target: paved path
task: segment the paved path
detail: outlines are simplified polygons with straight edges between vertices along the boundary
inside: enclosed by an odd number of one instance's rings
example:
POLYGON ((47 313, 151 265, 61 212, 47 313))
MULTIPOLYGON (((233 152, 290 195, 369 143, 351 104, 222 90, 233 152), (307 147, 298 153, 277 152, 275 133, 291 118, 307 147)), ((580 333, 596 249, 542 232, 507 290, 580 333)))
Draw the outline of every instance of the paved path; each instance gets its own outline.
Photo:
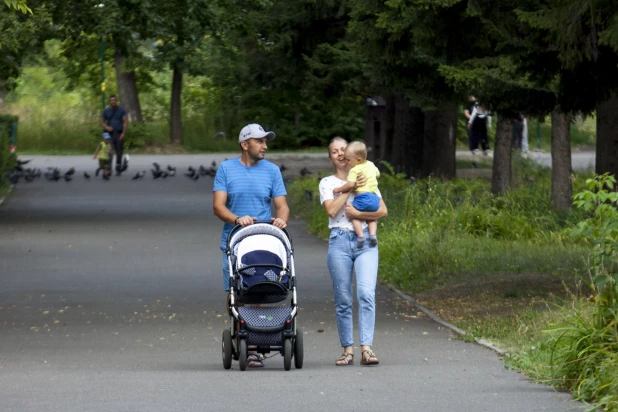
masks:
MULTIPOLYGON (((573 151, 571 156, 572 160, 572 169, 581 171, 589 169, 594 170, 595 164, 595 151, 573 151)), ((543 152, 537 152, 533 151, 529 153, 529 158, 534 160, 543 165, 550 167, 552 163, 551 158, 551 153, 543 152)), ((473 157, 469 151, 457 151, 456 154, 457 158, 462 159, 472 159, 473 157)), ((477 157, 482 157, 482 155, 478 155, 477 157)))
MULTIPOLYGON (((302 222, 294 221, 289 227, 295 243, 297 273, 299 278, 300 323, 305 329, 305 368, 285 372, 281 355, 267 360, 265 369, 240 372, 236 363, 227 371, 221 367, 220 335, 227 323, 221 281, 218 242, 221 224, 211 213, 211 178, 193 182, 180 176, 164 180, 131 181, 129 175, 106 182, 99 179, 87 183, 80 175, 72 183, 39 181, 20 184, 0 208, 0 411, 226 411, 231 410, 286 411, 568 411, 580 405, 546 387, 528 382, 525 377, 507 369, 492 351, 458 340, 386 289, 379 288, 375 349, 382 363, 377 367, 334 367, 334 361, 340 352, 335 322, 330 281, 325 264, 326 244, 304 231, 302 222)), ((214 156, 134 157, 133 170, 149 165, 153 160, 187 169, 188 164, 209 164, 214 156)), ((32 166, 78 167, 78 174, 94 162, 86 157, 35 157, 32 166)))

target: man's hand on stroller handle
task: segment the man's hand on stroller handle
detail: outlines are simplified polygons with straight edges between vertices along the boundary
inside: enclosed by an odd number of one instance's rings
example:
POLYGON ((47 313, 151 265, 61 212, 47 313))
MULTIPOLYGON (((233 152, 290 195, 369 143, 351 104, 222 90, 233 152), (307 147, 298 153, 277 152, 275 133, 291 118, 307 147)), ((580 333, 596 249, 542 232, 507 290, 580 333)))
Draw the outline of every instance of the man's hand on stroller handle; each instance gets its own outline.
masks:
POLYGON ((273 225, 281 229, 285 229, 287 226, 287 222, 280 218, 271 218, 273 225))
POLYGON ((243 227, 245 227, 253 224, 257 219, 256 217, 252 217, 248 215, 244 216, 238 216, 234 222, 234 223, 243 227))
MULTIPOLYGON (((259 219, 256 217, 252 217, 247 215, 245 216, 239 216, 235 219, 234 224, 244 227, 254 224, 259 219)), ((285 229, 287 226, 287 222, 280 218, 270 218, 273 225, 281 229, 285 229)))

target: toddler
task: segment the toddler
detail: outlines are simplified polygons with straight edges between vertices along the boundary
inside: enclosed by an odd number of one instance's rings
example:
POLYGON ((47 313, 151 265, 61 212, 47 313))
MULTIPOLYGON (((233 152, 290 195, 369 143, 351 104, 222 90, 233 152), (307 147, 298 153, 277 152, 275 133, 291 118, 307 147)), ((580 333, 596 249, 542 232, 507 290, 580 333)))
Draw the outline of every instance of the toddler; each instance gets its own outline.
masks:
MULTIPOLYGON (((377 178, 381 175, 375 164, 366 159, 367 155, 366 145, 358 141, 349 143, 345 150, 345 157, 348 164, 351 168, 347 178, 348 183, 340 187, 333 189, 333 194, 344 193, 354 190, 355 196, 352 205, 360 211, 369 212, 373 212, 378 210, 380 205, 380 198, 377 194, 378 190, 377 178), (357 179, 360 173, 367 180, 363 186, 356 187, 357 179)), ((357 219, 351 219, 357 238, 357 246, 359 249, 364 246, 365 240, 361 221, 357 219)), ((373 247, 377 246, 377 220, 367 221, 370 236, 369 241, 369 246, 373 247)))

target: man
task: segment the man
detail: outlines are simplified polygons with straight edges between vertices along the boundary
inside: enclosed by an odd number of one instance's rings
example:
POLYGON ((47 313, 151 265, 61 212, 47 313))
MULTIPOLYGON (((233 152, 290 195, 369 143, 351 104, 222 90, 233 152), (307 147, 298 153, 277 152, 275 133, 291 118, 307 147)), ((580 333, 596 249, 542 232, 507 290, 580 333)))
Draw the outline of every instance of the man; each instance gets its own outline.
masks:
MULTIPOLYGON (((279 167, 264 159, 268 141, 275 139, 275 133, 271 131, 267 132, 258 124, 249 124, 242 129, 239 135, 239 144, 242 151, 240 157, 221 162, 217 170, 213 190, 213 210, 215 215, 224 222, 220 246, 223 253, 222 259, 224 291, 229 291, 229 268, 225 250, 228 233, 236 224, 246 227, 257 221, 272 221, 273 225, 282 229, 286 228, 289 217, 289 209, 286 199, 287 194, 279 167), (271 200, 276 210, 276 217, 272 217, 271 208, 271 200)), ((259 367, 264 366, 258 354, 250 353, 248 359, 250 367, 259 367)))
POLYGON ((267 132, 258 124, 249 124, 242 129, 239 136, 239 144, 242 151, 241 156, 221 163, 217 170, 213 190, 213 213, 225 223, 222 232, 220 248, 223 252, 223 274, 224 290, 229 291, 229 270, 225 253, 227 236, 232 227, 237 224, 244 227, 253 224, 255 220, 266 221, 272 221, 275 226, 282 229, 286 227, 289 216, 289 209, 286 199, 287 194, 279 167, 264 159, 267 142, 275 138, 275 133, 271 131, 267 132), (275 206, 277 217, 272 218, 271 207, 271 199, 275 206))
MULTIPOLYGON (((111 142, 113 150, 116 155, 116 176, 119 176, 123 170, 122 165, 124 139, 127 129, 128 121, 125 109, 117 105, 117 99, 115 95, 111 95, 109 99, 109 106, 103 110, 102 123, 104 130, 111 134, 111 142)), ((110 160, 110 166, 112 165, 111 158, 110 160)))

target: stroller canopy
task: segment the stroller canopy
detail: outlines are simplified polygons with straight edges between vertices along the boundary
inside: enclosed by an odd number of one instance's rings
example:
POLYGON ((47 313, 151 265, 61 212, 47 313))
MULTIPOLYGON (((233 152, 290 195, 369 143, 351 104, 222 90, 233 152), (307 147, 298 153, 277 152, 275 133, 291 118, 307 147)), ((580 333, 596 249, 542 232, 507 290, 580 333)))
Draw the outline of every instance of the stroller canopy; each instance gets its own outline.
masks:
POLYGON ((259 223, 242 228, 237 231, 230 240, 229 248, 236 263, 236 268, 241 270, 243 258, 246 254, 257 251, 267 251, 277 256, 281 261, 281 266, 287 268, 291 252, 291 245, 289 240, 285 233, 280 229, 272 225, 259 223))

